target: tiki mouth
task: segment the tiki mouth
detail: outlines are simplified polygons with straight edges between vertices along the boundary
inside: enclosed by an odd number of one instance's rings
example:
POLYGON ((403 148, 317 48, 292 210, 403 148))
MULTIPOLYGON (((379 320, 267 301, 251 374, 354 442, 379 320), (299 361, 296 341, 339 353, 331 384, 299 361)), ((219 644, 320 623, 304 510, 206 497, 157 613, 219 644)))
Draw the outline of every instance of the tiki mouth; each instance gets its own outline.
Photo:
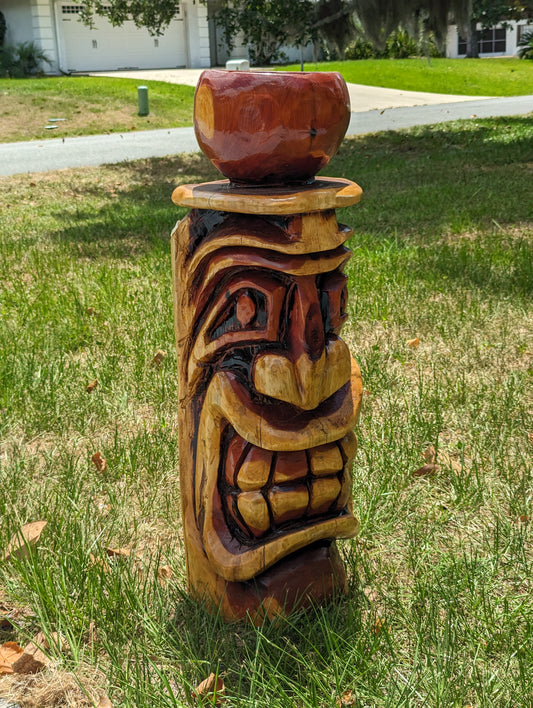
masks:
POLYGON ((219 491, 229 529, 240 543, 250 546, 264 543, 306 526, 339 517, 350 512, 347 507, 351 494, 351 477, 350 466, 355 453, 356 443, 355 435, 351 432, 337 441, 303 450, 291 451, 273 451, 261 448, 247 441, 229 426, 223 438, 219 479, 219 491))

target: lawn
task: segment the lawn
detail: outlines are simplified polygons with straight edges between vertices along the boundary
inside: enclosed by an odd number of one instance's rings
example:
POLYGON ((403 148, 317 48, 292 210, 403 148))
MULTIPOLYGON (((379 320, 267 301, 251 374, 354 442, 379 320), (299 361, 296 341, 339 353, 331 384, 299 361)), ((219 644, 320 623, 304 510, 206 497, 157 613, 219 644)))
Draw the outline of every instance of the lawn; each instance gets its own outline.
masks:
MULTIPOLYGON (((514 58, 494 58, 474 60, 458 59, 431 59, 414 58, 400 60, 392 59, 378 60, 374 59, 313 64, 305 64, 306 71, 339 71, 347 82, 397 89, 448 94, 483 96, 501 96, 524 95, 533 93, 533 62, 514 58)), ((299 70, 299 64, 285 68, 291 70, 299 70)))
POLYGON ((533 211, 530 198, 533 173, 533 116, 461 122, 347 139, 326 173, 354 178, 364 189, 363 202, 340 213, 340 219, 353 227, 349 314, 343 333, 362 369, 365 392, 354 473, 354 508, 362 523, 359 539, 339 543, 349 574, 349 594, 335 605, 259 627, 223 624, 187 596, 181 535, 176 418, 176 364, 172 324, 169 231, 185 211, 171 205, 170 195, 176 183, 212 179, 216 174, 205 158, 195 155, 0 179, 0 278, 0 549, 25 521, 47 520, 40 542, 27 559, 0 563, 0 641, 26 642, 41 630, 49 637, 58 631, 69 647, 52 642, 50 667, 33 676, 0 676, 0 695, 17 697, 22 708, 92 705, 105 692, 115 706, 156 708, 200 705, 191 692, 212 670, 224 677, 227 707, 332 708, 350 690, 355 708, 459 707, 530 708, 533 691, 533 515, 531 391, 533 375, 533 211), (435 447, 438 467, 429 474, 419 473, 429 446, 435 447), (96 450, 108 461, 105 471, 90 460, 96 450), (158 349, 167 352, 159 365, 151 364, 158 349), (110 557, 107 548, 132 551, 110 557))
POLYGON ((50 138, 186 126, 192 125, 192 112, 194 88, 156 81, 100 77, 65 76, 28 79, 0 79, 0 142, 50 138), (150 114, 145 117, 138 117, 137 85, 148 85, 149 93, 150 114), (49 122, 55 118, 66 119, 58 122, 49 122))

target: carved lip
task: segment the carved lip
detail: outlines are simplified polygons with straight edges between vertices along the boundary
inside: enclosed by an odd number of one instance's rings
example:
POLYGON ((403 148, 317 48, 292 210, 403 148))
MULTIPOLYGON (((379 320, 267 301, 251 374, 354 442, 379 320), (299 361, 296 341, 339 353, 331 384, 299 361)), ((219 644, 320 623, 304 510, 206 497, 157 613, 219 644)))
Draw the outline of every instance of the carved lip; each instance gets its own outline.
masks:
POLYGON ((355 453, 356 446, 355 435, 350 432, 340 440, 305 450, 277 452, 261 448, 250 443, 230 428, 226 435, 226 439, 230 438, 225 451, 221 453, 221 466, 219 472, 220 493, 229 525, 235 534, 243 543, 253 545, 286 533, 308 523, 338 516, 346 512, 351 490, 351 475, 349 467, 355 453))
MULTIPOLYGON (((350 436, 357 419, 360 397, 360 376, 356 376, 314 411, 302 411, 298 414, 289 406, 257 404, 231 371, 216 373, 208 387, 201 414, 197 440, 194 504, 197 521, 206 554, 219 575, 229 581, 246 581, 258 575, 291 553, 322 540, 354 537, 360 525, 352 513, 350 497, 342 510, 332 511, 332 505, 340 494, 321 489, 326 482, 336 484, 341 480, 341 472, 321 476, 302 468, 297 468, 293 480, 305 479, 308 497, 306 502, 303 492, 299 518, 279 522, 274 532, 252 540, 243 526, 239 538, 235 531, 240 527, 228 511, 227 494, 237 489, 261 494, 264 487, 242 490, 243 478, 236 484, 230 473, 230 482, 220 483, 229 454, 229 445, 222 435, 230 426, 261 455, 276 454, 276 460, 303 452, 306 459, 331 449, 332 444, 342 446, 347 459, 342 471, 342 480, 345 484, 354 450, 345 439, 350 436), (308 513, 310 494, 306 482, 316 485, 315 497, 320 491, 329 511, 315 515, 308 513)), ((275 509, 279 520, 285 512, 281 507, 292 507, 290 483, 279 491, 273 488, 285 486, 281 482, 267 488, 278 497, 274 503, 269 498, 268 514, 275 509)))

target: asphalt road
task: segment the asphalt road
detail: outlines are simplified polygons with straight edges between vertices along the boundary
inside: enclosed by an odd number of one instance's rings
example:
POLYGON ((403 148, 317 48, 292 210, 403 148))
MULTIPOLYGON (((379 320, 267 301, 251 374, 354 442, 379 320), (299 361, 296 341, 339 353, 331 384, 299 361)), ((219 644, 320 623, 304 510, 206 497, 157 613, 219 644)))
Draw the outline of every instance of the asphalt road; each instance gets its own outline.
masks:
MULTIPOLYGON (((37 141, 0 144, 0 175, 5 176, 21 173, 34 173, 69 168, 107 164, 130 160, 199 151, 192 127, 67 138, 37 141)), ((386 109, 377 109, 352 113, 347 135, 354 135, 386 130, 396 130, 413 126, 439 123, 461 119, 521 115, 533 112, 533 95, 523 96, 473 100, 427 105, 403 106, 386 109)))

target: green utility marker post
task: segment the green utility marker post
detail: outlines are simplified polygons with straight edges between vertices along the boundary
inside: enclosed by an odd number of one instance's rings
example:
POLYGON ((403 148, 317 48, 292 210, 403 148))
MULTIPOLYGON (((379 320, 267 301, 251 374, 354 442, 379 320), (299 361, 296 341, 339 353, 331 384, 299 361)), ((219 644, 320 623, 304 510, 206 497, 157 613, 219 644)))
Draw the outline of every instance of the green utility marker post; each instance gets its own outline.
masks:
POLYGON ((138 86, 138 104, 139 108, 138 115, 141 116, 145 116, 149 114, 148 88, 149 87, 143 86, 138 86))

